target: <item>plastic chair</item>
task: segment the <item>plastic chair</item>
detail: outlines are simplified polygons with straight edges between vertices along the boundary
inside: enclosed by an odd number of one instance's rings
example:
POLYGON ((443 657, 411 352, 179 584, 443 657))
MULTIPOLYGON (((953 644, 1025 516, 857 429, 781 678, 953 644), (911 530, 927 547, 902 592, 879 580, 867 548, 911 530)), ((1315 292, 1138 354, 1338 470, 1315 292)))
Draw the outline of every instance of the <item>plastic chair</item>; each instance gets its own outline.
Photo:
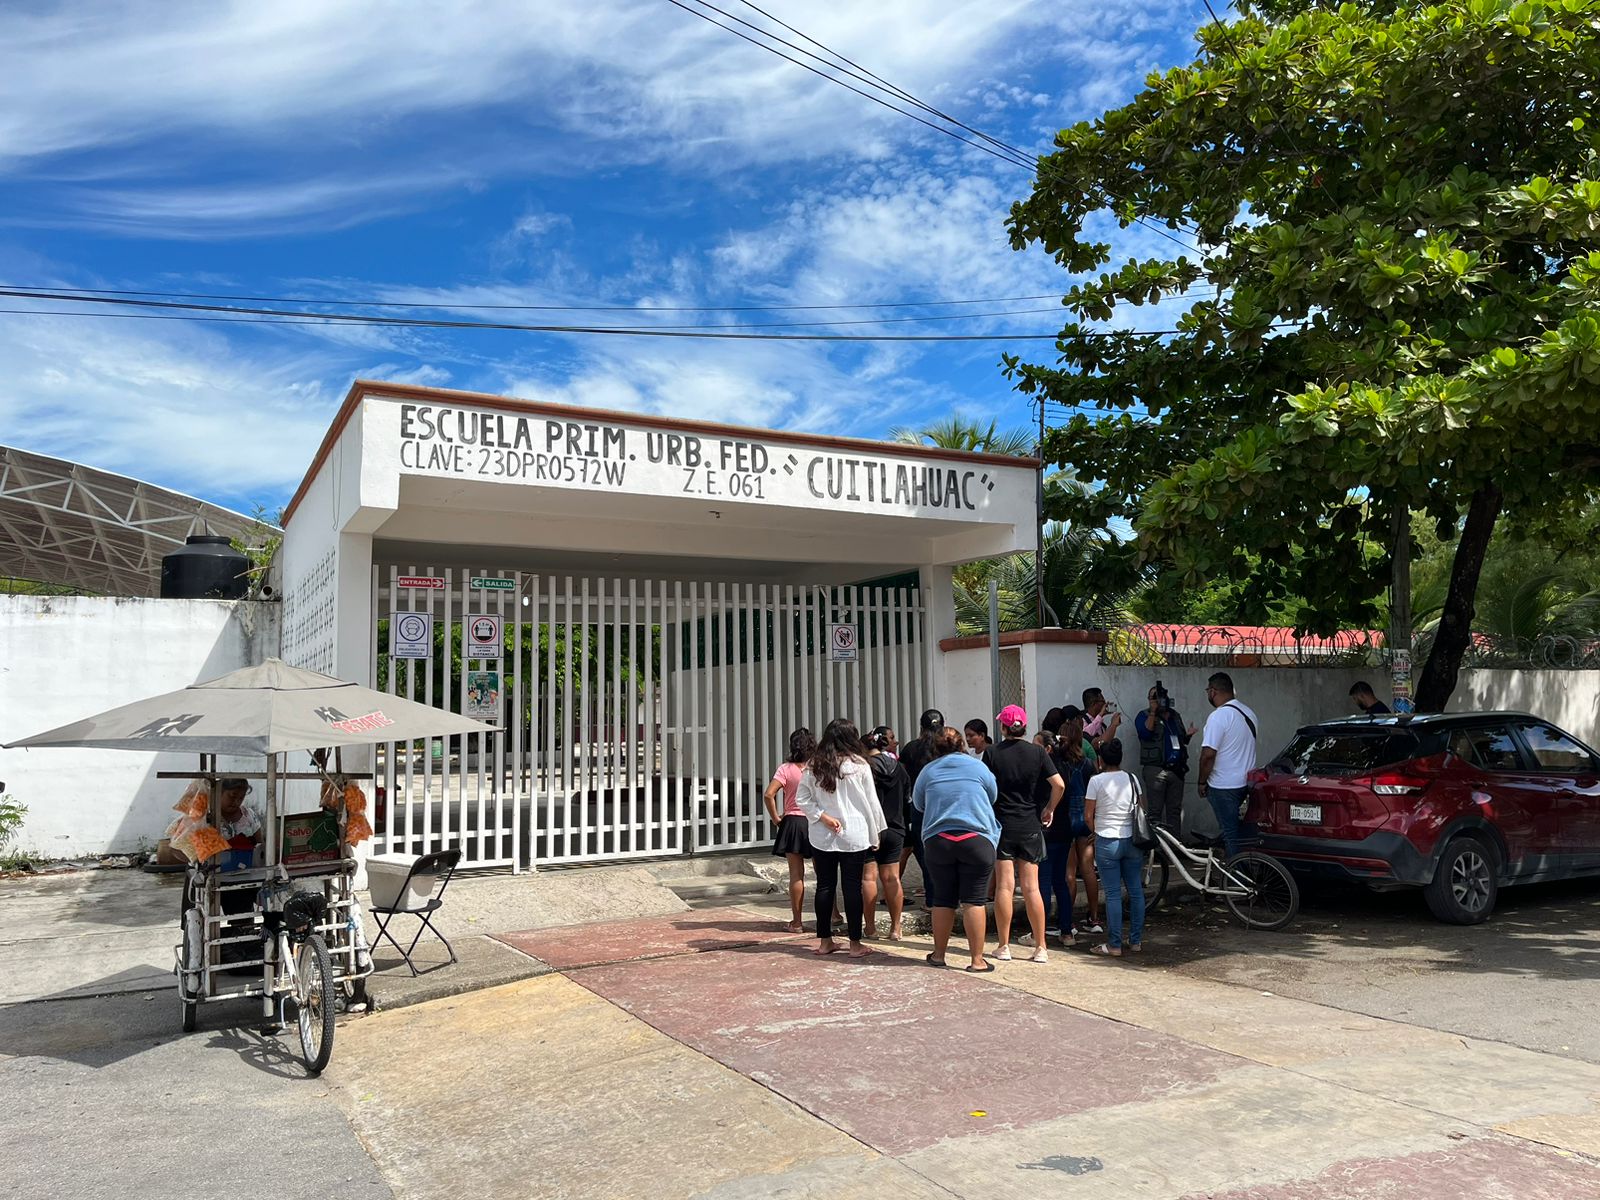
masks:
MULTIPOLYGON (((424 931, 431 931, 443 944, 450 955, 449 964, 457 963, 458 959, 450 943, 432 922, 432 918, 442 905, 442 897, 461 858, 459 848, 419 856, 410 868, 400 891, 400 900, 393 906, 370 905, 369 911, 374 914, 377 925, 377 936, 371 949, 376 949, 379 942, 387 939, 399 953, 414 977, 420 974, 411 957, 424 931), (409 947, 402 948, 387 927, 399 915, 415 916, 421 924, 409 947), (434 877, 437 883, 426 902, 416 907, 405 907, 404 902, 410 891, 412 880, 420 877, 434 877)), ((433 970, 448 964, 441 963, 429 968, 433 970)))

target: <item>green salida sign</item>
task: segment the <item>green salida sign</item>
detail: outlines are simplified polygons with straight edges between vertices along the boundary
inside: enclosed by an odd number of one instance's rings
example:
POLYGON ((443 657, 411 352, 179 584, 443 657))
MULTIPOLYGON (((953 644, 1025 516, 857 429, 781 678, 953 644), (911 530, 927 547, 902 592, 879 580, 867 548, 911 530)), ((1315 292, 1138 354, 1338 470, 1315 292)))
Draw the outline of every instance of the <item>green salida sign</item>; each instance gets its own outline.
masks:
POLYGON ((470 577, 470 587, 474 589, 489 590, 514 590, 516 582, 512 579, 493 577, 475 577, 470 577))

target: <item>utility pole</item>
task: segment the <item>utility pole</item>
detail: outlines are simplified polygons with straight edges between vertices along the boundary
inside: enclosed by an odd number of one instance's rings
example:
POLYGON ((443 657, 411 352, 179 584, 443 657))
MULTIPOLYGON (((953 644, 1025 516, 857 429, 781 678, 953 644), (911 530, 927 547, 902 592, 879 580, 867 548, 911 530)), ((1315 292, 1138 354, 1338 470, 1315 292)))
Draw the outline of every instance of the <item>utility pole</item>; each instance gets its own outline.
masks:
POLYGON ((1045 472, 1044 447, 1046 427, 1044 397, 1038 398, 1039 430, 1036 452, 1038 460, 1038 473, 1036 491, 1036 538, 1035 571, 1036 629, 1046 628, 1044 590, 1044 528, 1045 524, 1044 501, 1045 494, 1044 481, 1045 472))
MULTIPOLYGON (((1410 555, 1411 549, 1409 508, 1396 496, 1391 531, 1391 627, 1389 633, 1390 660, 1393 694, 1396 701, 1405 701, 1404 711, 1410 711, 1412 628, 1410 555)), ((1396 711, 1403 709, 1397 702, 1396 711)))

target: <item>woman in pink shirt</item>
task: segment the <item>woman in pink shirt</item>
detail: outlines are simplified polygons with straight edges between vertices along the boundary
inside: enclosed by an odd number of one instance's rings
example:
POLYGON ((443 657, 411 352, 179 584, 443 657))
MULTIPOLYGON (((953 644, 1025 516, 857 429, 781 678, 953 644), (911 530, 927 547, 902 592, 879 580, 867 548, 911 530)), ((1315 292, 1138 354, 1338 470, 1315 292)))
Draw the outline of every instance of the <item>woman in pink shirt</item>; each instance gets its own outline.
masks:
POLYGON ((765 791, 764 798, 769 817, 777 831, 772 853, 787 860, 789 871, 789 892, 792 914, 787 930, 792 933, 803 933, 804 879, 805 860, 813 855, 808 833, 808 818, 796 804, 798 788, 806 764, 816 749, 816 739, 808 728, 802 727, 790 733, 788 758, 776 771, 765 791), (780 816, 777 806, 777 797, 781 790, 784 810, 780 816))

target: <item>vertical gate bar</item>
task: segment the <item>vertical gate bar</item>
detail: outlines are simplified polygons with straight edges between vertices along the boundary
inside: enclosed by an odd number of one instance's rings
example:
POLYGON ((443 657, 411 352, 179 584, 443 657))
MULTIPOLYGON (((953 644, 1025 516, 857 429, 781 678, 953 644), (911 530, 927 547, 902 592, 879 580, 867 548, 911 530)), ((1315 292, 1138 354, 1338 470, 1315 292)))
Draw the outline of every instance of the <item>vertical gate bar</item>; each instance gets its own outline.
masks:
POLYGON ((605 780, 606 766, 602 751, 608 675, 606 652, 606 634, 607 582, 602 576, 594 579, 595 593, 594 607, 585 620, 586 637, 592 638, 586 645, 585 663, 593 662, 593 686, 584 688, 586 713, 592 713, 591 726, 585 737, 586 776, 590 783, 585 798, 585 831, 583 837, 584 853, 586 857, 603 850, 607 820, 605 780))
POLYGON ((795 636, 795 647, 793 651, 793 671, 797 684, 794 690, 798 704, 796 725, 804 725, 816 731, 815 722, 811 713, 810 688, 810 663, 807 657, 807 645, 809 641, 809 616, 807 610, 809 591, 805 589, 797 589, 792 585, 788 588, 791 621, 795 636))
MULTIPOLYGON (((408 742, 406 760, 406 841, 404 849, 406 853, 418 853, 418 848, 414 842, 418 821, 415 811, 415 757, 412 743, 408 742)), ((405 699, 415 700, 416 672, 416 660, 408 657, 405 661, 406 668, 405 699)), ((412 611, 415 597, 414 589, 406 588, 405 611, 412 611)), ((414 565, 404 569, 402 573, 415 574, 416 569, 414 565)))
POLYGON ((719 845, 726 847, 734 840, 734 804, 731 792, 733 770, 735 731, 739 722, 739 715, 730 708, 730 675, 735 699, 737 695, 737 648, 731 644, 734 639, 734 610, 730 602, 727 582, 720 582, 718 586, 718 616, 717 625, 720 644, 716 671, 718 691, 716 720, 708 722, 708 730, 713 731, 717 741, 718 778, 717 782, 719 845))
MULTIPOLYGON (((752 770, 752 779, 756 787, 757 799, 764 788, 764 773, 777 764, 771 762, 773 695, 773 676, 768 660, 771 642, 771 631, 768 621, 768 584, 760 584, 757 593, 757 652, 759 667, 759 706, 757 750, 752 770)), ((770 833, 765 822, 765 807, 758 800, 754 818, 756 831, 770 833)))
POLYGON ((573 745, 576 723, 572 707, 572 680, 577 660, 573 649, 574 611, 575 606, 573 581, 570 575, 566 577, 563 615, 561 703, 559 712, 560 754, 560 784, 557 796, 561 811, 559 859, 571 858, 573 745))
POLYGON ((611 853, 616 856, 624 852, 624 839, 621 827, 623 820, 623 757, 627 742, 626 728, 623 721, 622 652, 626 615, 623 604, 621 579, 614 578, 612 582, 612 618, 610 623, 612 646, 611 724, 612 728, 610 761, 611 781, 610 803, 611 853))
POLYGON ((593 652, 590 600, 591 580, 587 575, 581 579, 580 625, 582 638, 578 695, 576 703, 579 721, 579 734, 576 740, 579 754, 578 823, 575 829, 578 857, 588 855, 588 829, 592 822, 589 810, 594 762, 590 749, 593 741, 590 715, 593 710, 590 674, 590 662, 593 652))
POLYGON ((640 759, 643 771, 643 808, 640 829, 635 835, 643 850, 655 849, 652 827, 658 824, 655 820, 656 789, 655 785, 660 736, 656 719, 657 711, 656 683, 658 666, 657 639, 655 633, 655 594, 654 581, 647 578, 644 582, 642 602, 643 634, 642 656, 645 662, 643 677, 641 717, 641 744, 640 759))
POLYGON ((686 745, 685 768, 690 777, 689 792, 681 797, 689 831, 688 852, 695 853, 703 839, 700 827, 699 780, 702 759, 699 752, 698 731, 701 717, 699 688, 700 634, 700 584, 696 581, 689 584, 688 654, 683 673, 687 694, 687 721, 684 740, 686 745))
POLYGON ((737 732, 732 748, 733 832, 735 844, 746 844, 750 839, 751 818, 748 793, 749 763, 752 756, 749 745, 756 729, 753 644, 749 623, 749 585, 734 583, 733 588, 734 612, 733 652, 736 660, 731 707, 737 732))
MULTIPOLYGON (((395 776, 396 742, 384 743, 384 764, 383 775, 384 797, 384 831, 382 848, 384 852, 393 852, 396 846, 395 831, 396 801, 395 776)), ((379 599, 381 615, 391 614, 394 608, 393 569, 374 566, 374 572, 380 576, 386 570, 390 579, 389 586, 379 599)), ((397 671, 396 660, 389 654, 384 691, 391 696, 395 694, 397 671)), ((376 813, 377 796, 373 800, 376 813)), ((393 637, 391 616, 391 643, 393 637)))
POLYGON ((913 664, 915 671, 915 690, 920 694, 927 694, 932 665, 930 656, 933 651, 927 640, 925 623, 927 608, 924 591, 919 588, 911 591, 912 607, 911 638, 914 653, 913 664))
POLYGON ((555 823, 555 799, 557 792, 558 725, 557 680, 559 672, 557 622, 558 577, 552 573, 547 579, 546 593, 539 601, 541 622, 544 626, 545 657, 542 668, 543 690, 545 697, 544 725, 535 802, 531 812, 532 830, 536 848, 542 833, 544 847, 542 859, 536 855, 535 864, 556 858, 555 823))
MULTIPOLYGON (((474 861, 470 844, 463 839, 465 805, 463 801, 467 764, 470 760, 470 735, 459 738, 459 752, 453 766, 449 738, 440 739, 440 830, 437 844, 428 848, 442 850, 448 847, 453 824, 464 862, 471 865, 474 861), (452 800, 452 782, 459 794, 458 799, 452 800)), ((455 568, 444 568, 445 585, 442 596, 443 658, 445 666, 438 695, 429 701, 448 711, 451 707, 451 666, 454 660, 455 622, 458 606, 463 624, 461 671, 457 680, 456 710, 465 713, 465 681, 467 669, 465 623, 469 606, 465 592, 467 568, 460 571, 461 596, 456 596, 457 573, 455 568)))
POLYGON ((827 667, 827 622, 830 599, 828 588, 814 585, 810 590, 812 598, 811 624, 812 671, 815 690, 814 704, 816 715, 813 727, 819 738, 823 729, 832 718, 830 687, 826 677, 827 667))
POLYGON ((510 826, 512 870, 515 875, 522 870, 521 803, 523 792, 523 760, 526 741, 522 701, 525 672, 523 653, 524 599, 524 582, 521 571, 513 572, 515 601, 513 607, 514 628, 513 633, 514 675, 512 693, 512 731, 510 793, 510 826))
POLYGON ((782 589, 783 603, 783 623, 784 643, 782 657, 784 678, 785 720, 781 723, 792 729, 810 723, 805 716, 802 695, 802 683, 803 673, 800 669, 797 645, 798 634, 795 601, 795 591, 793 585, 784 585, 782 589))
MULTIPOLYGON (((888 628, 891 650, 889 664, 897 701, 904 712, 911 692, 906 680, 902 631, 902 589, 896 587, 890 594, 890 617, 888 628)), ((919 712, 928 706, 920 701, 908 701, 912 704, 920 704, 919 712)), ((920 735, 920 725, 914 727, 920 735)))
POLYGON ((623 706, 625 745, 624 769, 626 792, 626 838, 619 842, 619 849, 632 855, 639 850, 636 822, 637 803, 642 781, 639 777, 639 766, 643 753, 637 716, 639 694, 638 609, 638 577, 629 576, 627 593, 627 659, 626 694, 623 706))
MULTIPOLYGON (((672 730, 681 731, 684 725, 684 704, 681 669, 683 631, 681 619, 683 592, 681 580, 673 584, 670 622, 663 620, 661 690, 664 703, 663 738, 670 739, 672 730)), ((679 731, 675 748, 669 740, 663 751, 663 807, 673 849, 681 854, 685 850, 682 814, 683 776, 682 735, 679 731), (673 784, 670 796, 665 795, 667 788, 666 768, 670 756, 673 784)), ((665 591, 666 585, 663 581, 663 611, 667 610, 665 591)))

